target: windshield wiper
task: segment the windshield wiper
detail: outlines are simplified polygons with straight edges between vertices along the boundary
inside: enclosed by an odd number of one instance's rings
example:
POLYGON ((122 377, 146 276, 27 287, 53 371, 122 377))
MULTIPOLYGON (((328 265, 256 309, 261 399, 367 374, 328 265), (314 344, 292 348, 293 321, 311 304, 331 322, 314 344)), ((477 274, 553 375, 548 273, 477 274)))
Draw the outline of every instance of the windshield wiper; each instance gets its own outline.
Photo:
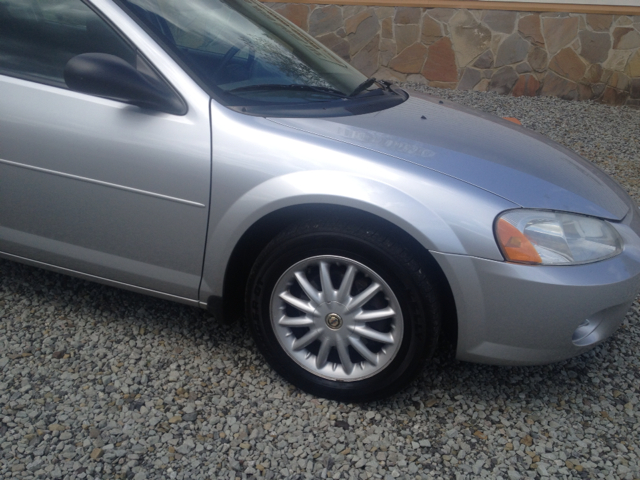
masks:
POLYGON ((337 90, 327 87, 306 85, 302 84, 260 84, 258 85, 251 85, 232 89, 226 92, 229 93, 248 92, 255 91, 275 91, 280 90, 287 91, 303 91, 320 93, 341 98, 347 98, 347 95, 337 90))
POLYGON ((377 82, 375 78, 371 77, 366 80, 356 87, 350 95, 349 93, 349 97, 353 97, 356 96, 377 82))
POLYGON ((349 94, 349 97, 354 97, 358 95, 371 86, 375 83, 379 85, 381 89, 385 91, 392 92, 391 83, 383 80, 378 80, 372 77, 363 82, 355 88, 351 94, 349 94))

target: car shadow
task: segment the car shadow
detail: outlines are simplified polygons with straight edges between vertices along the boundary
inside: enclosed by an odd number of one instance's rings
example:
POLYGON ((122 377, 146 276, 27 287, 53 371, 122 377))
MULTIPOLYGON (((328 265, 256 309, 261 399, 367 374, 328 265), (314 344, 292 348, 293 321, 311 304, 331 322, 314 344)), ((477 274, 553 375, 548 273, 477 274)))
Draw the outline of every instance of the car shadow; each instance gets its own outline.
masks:
MULTIPOLYGON (((205 310, 99 284, 6 260, 0 260, 0 311, 7 315, 16 314, 16 303, 23 303, 25 311, 39 307, 53 309, 48 322, 55 326, 51 335, 69 349, 83 349, 82 341, 72 343, 74 319, 81 315, 97 326, 107 324, 111 328, 132 328, 131 339, 138 335, 158 335, 166 356, 155 368, 163 369, 182 355, 200 355, 205 351, 204 361, 218 362, 220 358, 232 362, 235 354, 250 363, 255 374, 270 378, 271 388, 282 389, 287 396, 299 396, 301 402, 314 398, 289 385, 270 370, 256 350, 252 340, 242 322, 228 323, 219 321, 205 310)), ((453 346, 444 344, 409 388, 386 400, 363 404, 362 408, 395 408, 407 402, 422 410, 447 406, 460 401, 489 404, 512 401, 557 403, 580 396, 597 396, 599 390, 609 395, 615 388, 623 392, 628 382, 619 374, 625 363, 634 361, 618 354, 618 346, 624 331, 619 330, 613 337, 589 352, 565 361, 549 365, 518 367, 483 365, 457 361, 453 346)), ((623 395, 614 399, 615 403, 626 402, 623 395)), ((638 302, 630 315, 637 315, 638 302)))

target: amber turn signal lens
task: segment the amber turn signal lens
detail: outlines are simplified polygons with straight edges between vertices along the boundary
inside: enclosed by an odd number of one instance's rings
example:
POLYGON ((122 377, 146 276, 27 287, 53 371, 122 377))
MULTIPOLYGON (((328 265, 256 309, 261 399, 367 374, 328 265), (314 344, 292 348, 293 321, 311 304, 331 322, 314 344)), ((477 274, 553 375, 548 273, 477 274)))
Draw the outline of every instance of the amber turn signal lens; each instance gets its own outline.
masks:
POLYGON ((499 219, 497 223, 496 232, 499 243, 502 248, 503 253, 508 261, 523 263, 538 264, 542 264, 542 259, 531 242, 526 237, 523 233, 504 219, 499 219))

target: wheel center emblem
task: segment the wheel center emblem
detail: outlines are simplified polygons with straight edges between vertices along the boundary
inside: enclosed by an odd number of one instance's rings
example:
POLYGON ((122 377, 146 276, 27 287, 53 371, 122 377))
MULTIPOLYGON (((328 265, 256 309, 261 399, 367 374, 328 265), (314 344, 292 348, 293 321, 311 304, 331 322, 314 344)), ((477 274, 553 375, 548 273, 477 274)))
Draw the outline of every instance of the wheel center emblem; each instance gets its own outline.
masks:
POLYGON ((325 320, 327 325, 330 329, 336 330, 340 328, 342 326, 343 322, 340 316, 334 313, 329 313, 331 314, 328 314, 325 320))

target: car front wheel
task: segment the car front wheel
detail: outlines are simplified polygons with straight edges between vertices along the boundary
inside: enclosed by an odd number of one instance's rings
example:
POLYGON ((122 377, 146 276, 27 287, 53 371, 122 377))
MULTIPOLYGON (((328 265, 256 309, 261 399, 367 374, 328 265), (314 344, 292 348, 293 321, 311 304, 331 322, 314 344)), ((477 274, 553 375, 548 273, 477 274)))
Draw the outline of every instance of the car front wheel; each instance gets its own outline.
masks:
POLYGON ((385 234, 383 226, 350 221, 326 219, 292 226, 276 237, 259 256, 251 272, 247 290, 248 322, 257 345, 274 369, 293 384, 312 394, 343 401, 370 401, 393 394, 405 386, 419 372, 423 361, 434 352, 440 327, 440 307, 426 270, 409 248, 393 233, 385 234))

